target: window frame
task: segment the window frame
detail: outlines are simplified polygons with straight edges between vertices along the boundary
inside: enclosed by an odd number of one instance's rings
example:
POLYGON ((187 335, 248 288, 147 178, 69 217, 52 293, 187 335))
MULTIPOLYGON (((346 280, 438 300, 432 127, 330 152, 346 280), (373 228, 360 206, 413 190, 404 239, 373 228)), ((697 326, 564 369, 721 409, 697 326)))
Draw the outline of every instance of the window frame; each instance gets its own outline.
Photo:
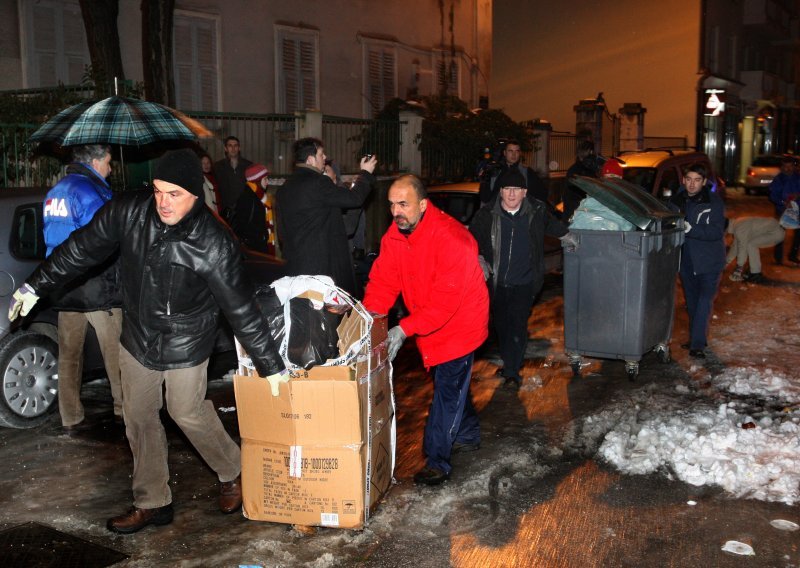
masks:
MULTIPOLYGON (((177 51, 175 44, 177 37, 175 30, 178 18, 184 18, 190 20, 210 22, 216 43, 214 53, 216 79, 214 83, 214 96, 215 102, 210 109, 201 108, 181 109, 195 111, 218 112, 223 108, 222 101, 222 72, 221 59, 222 53, 221 44, 220 21, 219 15, 187 10, 176 9, 174 13, 173 28, 173 47, 172 52, 174 74, 176 106, 180 107, 178 101, 180 100, 179 91, 177 51)), ((201 90, 202 81, 200 75, 201 67, 197 62, 196 42, 194 41, 197 28, 192 24, 191 31, 193 40, 192 51, 192 80, 193 84, 192 101, 202 107, 203 94, 201 90)))
POLYGON ((63 15, 66 10, 76 11, 83 39, 83 50, 81 56, 84 68, 91 65, 91 61, 81 9, 78 0, 20 0, 19 9, 20 19, 21 49, 23 84, 25 88, 49 88, 58 86, 59 84, 72 85, 80 84, 80 80, 76 83, 69 81, 69 68, 66 57, 79 55, 75 53, 67 53, 64 37, 63 15), (56 34, 54 54, 55 60, 55 84, 49 85, 42 84, 41 80, 35 43, 36 36, 35 32, 34 9, 37 5, 49 6, 59 12, 56 16, 55 29, 56 34))
POLYGON ((364 37, 362 47, 362 61, 363 77, 362 88, 364 93, 362 110, 364 118, 373 118, 386 104, 390 99, 398 97, 398 52, 396 42, 365 38, 364 37), (379 49, 382 55, 384 51, 389 51, 392 56, 392 70, 393 92, 389 94, 383 93, 384 101, 377 110, 373 107, 371 98, 370 61, 369 62, 370 53, 379 49))
POLYGON ((455 85, 455 92, 450 91, 449 85, 446 94, 461 97, 462 77, 463 73, 461 57, 462 53, 458 51, 452 56, 449 50, 436 49, 434 60, 434 82, 432 86, 434 90, 434 94, 438 94, 441 74, 440 69, 440 64, 447 63, 447 59, 452 57, 452 61, 456 64, 457 74, 455 85))
MULTIPOLYGON (((309 110, 301 108, 287 111, 286 88, 286 78, 284 74, 282 44, 285 39, 292 39, 298 41, 311 41, 313 52, 314 109, 320 110, 320 65, 319 30, 276 24, 274 28, 275 99, 275 113, 284 114, 300 110, 309 110)), ((302 95, 300 96, 300 106, 302 107, 302 95)))

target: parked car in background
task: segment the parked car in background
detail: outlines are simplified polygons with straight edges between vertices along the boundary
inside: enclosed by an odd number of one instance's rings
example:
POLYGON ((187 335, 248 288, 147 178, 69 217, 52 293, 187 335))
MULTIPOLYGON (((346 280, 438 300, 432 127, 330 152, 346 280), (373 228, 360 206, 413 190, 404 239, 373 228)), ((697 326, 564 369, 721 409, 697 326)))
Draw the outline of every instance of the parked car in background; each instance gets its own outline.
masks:
MULTIPOLYGON (((481 206, 479 195, 479 182, 464 182, 449 184, 436 185, 428 187, 428 198, 438 207, 453 217, 467 228, 474 215, 481 206)), ((563 253, 559 239, 545 235, 545 272, 561 271, 563 267, 563 253)))
POLYGON ((709 173, 708 178, 712 186, 712 191, 719 192, 724 199, 727 185, 715 172, 708 156, 703 152, 680 150, 648 150, 644 151, 624 153, 617 157, 623 168, 623 179, 642 187, 659 199, 666 200, 677 191, 683 182, 683 168, 692 164, 699 163, 705 165, 709 173))
MULTIPOLYGON (((12 325, 8 319, 8 308, 13 293, 44 258, 46 250, 43 233, 42 204, 48 189, 42 188, 18 188, 0 190, 0 381, 0 426, 19 428, 31 428, 43 422, 57 407, 58 379, 57 314, 49 306, 47 298, 43 298, 27 317, 16 320, 12 325)), ((256 284, 269 283, 285 274, 284 263, 274 257, 243 248, 246 271, 256 284)), ((105 376, 101 353, 90 325, 84 355, 84 379, 105 376)), ((231 330, 224 322, 217 336, 216 353, 229 352, 234 349, 231 330)))
POLYGON ((773 154, 760 156, 754 159, 752 163, 747 169, 744 184, 745 191, 747 195, 763 194, 767 194, 769 190, 769 186, 780 171, 780 166, 785 155, 777 155, 773 154))

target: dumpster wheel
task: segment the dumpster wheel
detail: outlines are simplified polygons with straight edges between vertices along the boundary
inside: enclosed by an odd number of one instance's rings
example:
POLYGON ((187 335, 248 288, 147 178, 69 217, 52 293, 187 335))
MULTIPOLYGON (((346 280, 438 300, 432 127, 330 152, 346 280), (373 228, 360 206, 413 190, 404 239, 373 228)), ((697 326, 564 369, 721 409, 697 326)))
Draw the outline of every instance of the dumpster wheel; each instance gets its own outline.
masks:
POLYGON ((573 376, 580 376, 581 372, 582 363, 582 359, 580 355, 576 354, 568 354, 570 365, 573 372, 573 376))
POLYGON ((671 362, 671 354, 669 345, 665 343, 661 343, 655 347, 655 351, 659 362, 665 364, 671 362))
POLYGON ((638 375, 639 369, 639 361, 626 361, 625 365, 627 376, 629 381, 635 381, 638 375))

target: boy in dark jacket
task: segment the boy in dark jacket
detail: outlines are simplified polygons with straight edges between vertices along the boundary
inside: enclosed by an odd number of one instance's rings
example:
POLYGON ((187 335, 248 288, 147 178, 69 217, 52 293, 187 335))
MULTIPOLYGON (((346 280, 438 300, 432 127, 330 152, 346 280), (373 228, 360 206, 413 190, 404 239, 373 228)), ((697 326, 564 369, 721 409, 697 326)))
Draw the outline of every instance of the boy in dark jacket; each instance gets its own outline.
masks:
POLYGON ((672 209, 683 213, 685 217, 685 239, 682 249, 679 273, 681 278, 689 317, 690 342, 681 346, 689 349, 690 357, 705 358, 708 326, 712 313, 713 303, 725 264, 726 255, 724 238, 725 232, 725 210, 722 198, 707 187, 707 173, 704 164, 693 164, 684 169, 684 183, 669 203, 672 209))

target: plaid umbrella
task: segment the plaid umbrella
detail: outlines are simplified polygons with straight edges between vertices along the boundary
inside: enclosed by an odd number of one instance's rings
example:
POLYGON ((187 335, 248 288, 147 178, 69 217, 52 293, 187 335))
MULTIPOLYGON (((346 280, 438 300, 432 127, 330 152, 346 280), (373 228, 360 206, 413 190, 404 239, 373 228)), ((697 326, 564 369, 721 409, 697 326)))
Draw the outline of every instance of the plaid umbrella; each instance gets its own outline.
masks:
POLYGON ((30 138, 30 142, 53 143, 63 146, 87 144, 115 144, 131 146, 140 146, 163 140, 194 140, 199 137, 208 137, 212 134, 199 122, 174 109, 155 103, 117 96, 113 96, 97 102, 84 102, 65 109, 42 125, 30 138))

